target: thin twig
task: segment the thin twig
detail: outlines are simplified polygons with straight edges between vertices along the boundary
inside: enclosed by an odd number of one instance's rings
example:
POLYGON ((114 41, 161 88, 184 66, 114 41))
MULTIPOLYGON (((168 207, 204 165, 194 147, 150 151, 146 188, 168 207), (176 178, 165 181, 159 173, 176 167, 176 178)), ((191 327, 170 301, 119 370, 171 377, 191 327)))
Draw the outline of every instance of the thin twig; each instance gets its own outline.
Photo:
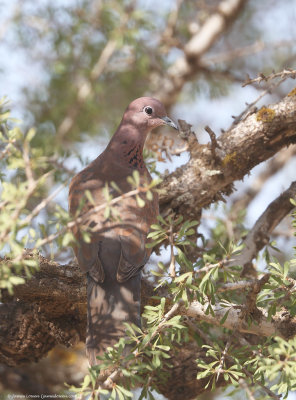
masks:
MULTIPOLYGON (((255 380, 253 375, 244 367, 242 365, 242 370, 245 374, 247 376, 256 384, 260 386, 272 399, 279 400, 281 396, 278 396, 273 393, 269 388, 265 386, 259 381, 255 380)), ((204 340, 206 344, 210 345, 211 347, 215 348, 215 345, 213 341, 201 330, 197 327, 188 319, 187 322, 188 325, 204 340)), ((237 362, 233 357, 225 352, 225 358, 236 364, 237 362)))
POLYGON ((210 271, 212 269, 217 267, 220 268, 226 267, 231 261, 231 259, 224 259, 214 264, 207 263, 205 266, 195 271, 195 274, 199 274, 204 272, 206 273, 210 271))
POLYGON ((173 226, 171 223, 169 233, 170 252, 170 265, 169 267, 170 275, 173 279, 174 278, 176 277, 175 264, 174 244, 174 239, 173 226))
POLYGON ((158 325, 156 329, 152 334, 148 342, 147 341, 143 347, 143 349, 147 347, 152 341, 161 331, 166 325, 167 321, 173 316, 184 303, 183 300, 179 300, 178 302, 174 304, 171 308, 164 316, 158 325))
POLYGON ((261 51, 265 48, 265 44, 262 40, 258 40, 252 44, 244 47, 236 48, 232 50, 216 54, 213 57, 212 55, 205 57, 202 58, 202 63, 206 65, 210 65, 214 64, 227 62, 240 57, 244 57, 261 51))
POLYGON ((273 72, 272 74, 266 76, 262 73, 256 78, 251 79, 249 78, 246 80, 242 86, 244 87, 248 85, 256 82, 260 83, 263 81, 267 82, 269 80, 277 78, 282 78, 282 81, 287 79, 288 78, 296 79, 296 70, 288 69, 284 69, 284 70, 277 73, 273 72))
POLYGON ((34 175, 31 164, 30 155, 30 149, 29 142, 26 140, 24 140, 23 145, 23 157, 25 165, 25 171, 27 179, 29 192, 32 190, 34 190, 36 186, 36 181, 34 177, 34 175))
POLYGON ((241 378, 240 380, 239 378, 239 383, 242 389, 245 390, 246 393, 249 399, 250 400, 256 400, 251 391, 250 386, 246 380, 241 378))
POLYGON ((223 364, 224 366, 225 358, 229 355, 227 354, 230 346, 231 345, 232 337, 230 336, 228 340, 221 356, 220 362, 217 370, 217 374, 216 381, 218 381, 220 375, 223 369, 223 364))
POLYGON ((13 139, 11 140, 7 143, 5 148, 4 150, 0 152, 0 160, 4 159, 8 155, 11 150, 11 145, 14 145, 16 141, 16 139, 13 139))
POLYGON ((93 214, 105 209, 107 206, 111 206, 117 203, 123 199, 131 197, 143 191, 143 189, 136 189, 115 198, 110 201, 94 207, 85 213, 69 222, 63 229, 55 233, 50 235, 46 238, 45 238, 38 243, 38 246, 41 247, 53 241, 57 238, 73 228, 74 227, 83 224, 86 218, 93 214))
POLYGON ((119 367, 118 369, 114 370, 99 387, 99 389, 105 389, 110 390, 113 388, 114 384, 119 377, 121 372, 120 371, 119 367))
POLYGON ((230 129, 235 125, 236 125, 241 121, 245 120, 248 116, 254 112, 256 112, 256 108, 255 106, 262 98, 268 94, 270 94, 272 90, 273 90, 282 84, 286 79, 287 78, 284 78, 277 82, 278 83, 273 83, 258 96, 252 103, 248 104, 244 111, 234 118, 234 120, 230 128, 230 129))
POLYGON ((247 369, 243 367, 242 369, 244 373, 258 385, 273 399, 278 400, 281 398, 281 395, 277 395, 272 392, 269 388, 262 384, 259 380, 255 380, 253 374, 250 373, 247 369))
POLYGON ((65 166, 64 163, 55 156, 48 158, 48 162, 55 167, 59 171, 63 170, 64 171, 70 176, 74 176, 75 172, 75 170, 73 169, 71 169, 65 166))
POLYGON ((0 238, 0 242, 4 241, 7 235, 9 234, 12 224, 16 222, 21 214, 28 201, 31 197, 38 186, 38 185, 42 179, 44 179, 49 176, 54 172, 51 170, 33 182, 32 181, 29 189, 28 187, 28 190, 24 196, 23 200, 19 202, 19 204, 11 215, 10 217, 11 221, 11 224, 1 233, 0 238))
POLYGON ((175 31, 178 20, 179 13, 181 6, 184 1, 185 0, 177 0, 174 8, 170 13, 168 17, 165 29, 160 40, 160 44, 164 44, 164 53, 167 54, 167 53, 173 45, 174 46, 178 47, 179 40, 176 38, 174 36, 175 31))
POLYGON ((201 62, 205 65, 210 65, 224 63, 231 61, 240 57, 244 57, 260 52, 266 48, 276 48, 286 46, 293 46, 295 42, 294 40, 285 40, 269 44, 266 43, 261 40, 258 40, 252 44, 244 47, 236 48, 232 50, 219 53, 202 58, 201 62))
POLYGON ((65 183, 61 185, 51 194, 46 198, 41 201, 24 220, 21 221, 21 225, 24 226, 29 224, 36 215, 38 215, 41 210, 46 207, 51 200, 56 197, 58 193, 59 193, 67 186, 68 182, 67 180, 65 183))
POLYGON ((249 281, 242 281, 226 283, 222 285, 217 288, 217 293, 219 293, 227 291, 232 291, 239 290, 251 287, 255 285, 256 280, 251 280, 249 281))

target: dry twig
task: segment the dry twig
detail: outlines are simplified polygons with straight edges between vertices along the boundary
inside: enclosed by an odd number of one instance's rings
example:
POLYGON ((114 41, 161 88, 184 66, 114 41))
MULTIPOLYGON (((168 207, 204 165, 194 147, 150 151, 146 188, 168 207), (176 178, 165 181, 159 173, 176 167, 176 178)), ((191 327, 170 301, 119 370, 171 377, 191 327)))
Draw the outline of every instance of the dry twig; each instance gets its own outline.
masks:
POLYGON ((287 79, 288 78, 296 79, 296 70, 288 69, 284 69, 284 70, 277 73, 274 72, 267 76, 262 73, 256 78, 251 79, 249 76, 243 84, 243 88, 244 87, 250 84, 257 83, 261 83, 262 81, 266 82, 273 79, 277 78, 281 78, 282 81, 287 79))

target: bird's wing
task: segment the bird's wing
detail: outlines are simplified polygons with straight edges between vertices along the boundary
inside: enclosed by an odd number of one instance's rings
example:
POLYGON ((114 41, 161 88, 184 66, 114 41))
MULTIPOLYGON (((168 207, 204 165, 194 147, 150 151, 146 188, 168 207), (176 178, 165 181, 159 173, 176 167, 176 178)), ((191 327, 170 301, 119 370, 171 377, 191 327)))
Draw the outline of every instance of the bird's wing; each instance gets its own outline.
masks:
POLYGON ((150 229, 150 225, 154 222, 158 213, 158 199, 156 193, 152 201, 147 201, 145 198, 145 205, 142 209, 136 206, 136 199, 130 199, 129 206, 125 208, 125 217, 124 222, 126 225, 121 229, 119 233, 121 245, 121 254, 118 266, 117 275, 118 282, 123 282, 127 280, 138 273, 148 260, 151 252, 151 250, 146 248, 147 238, 150 229))
POLYGON ((88 272, 96 282, 103 282, 105 278, 105 272, 103 266, 99 257, 99 253, 100 243, 87 243, 83 241, 80 241, 76 253, 77 260, 80 267, 83 272, 88 272))
MULTIPOLYGON (((128 197, 113 205, 114 212, 107 220, 104 215, 104 210, 92 213, 84 220, 84 225, 89 227, 93 230, 90 234, 90 242, 84 242, 81 227, 74 228, 73 232, 78 242, 74 250, 80 267, 84 272, 88 272, 96 282, 103 282, 106 275, 115 278, 120 282, 124 282, 137 274, 147 261, 150 255, 150 250, 146 248, 147 236, 151 224, 155 221, 158 210, 158 201, 156 193, 152 201, 148 201, 143 193, 142 197, 146 205, 140 209, 134 197, 128 197)), ((90 211, 94 206, 85 195, 85 190, 89 191, 95 206, 106 203, 102 189, 104 185, 103 180, 99 179, 97 172, 89 167, 75 177, 70 189, 69 202, 70 210, 77 210, 80 202, 84 197, 83 213, 90 211)), ((127 185, 126 176, 118 184, 125 193, 131 189, 127 185)))
MULTIPOLYGON (((76 245, 74 246, 74 250, 79 266, 83 272, 89 272, 90 274, 96 282, 103 282, 105 277, 105 272, 101 262, 98 256, 100 245, 100 240, 97 233, 95 237, 88 238, 91 241, 86 241, 83 230, 87 230, 87 228, 95 228, 98 232, 102 227, 102 217, 101 213, 94 213, 83 219, 83 225, 76 225, 71 229, 76 239, 76 245)), ((69 193, 69 210, 73 217, 80 208, 80 216, 91 210, 94 207, 89 198, 86 194, 87 190, 92 196, 98 197, 94 200, 98 204, 105 202, 102 193, 103 184, 95 175, 92 166, 90 165, 75 176, 70 184, 69 193)))

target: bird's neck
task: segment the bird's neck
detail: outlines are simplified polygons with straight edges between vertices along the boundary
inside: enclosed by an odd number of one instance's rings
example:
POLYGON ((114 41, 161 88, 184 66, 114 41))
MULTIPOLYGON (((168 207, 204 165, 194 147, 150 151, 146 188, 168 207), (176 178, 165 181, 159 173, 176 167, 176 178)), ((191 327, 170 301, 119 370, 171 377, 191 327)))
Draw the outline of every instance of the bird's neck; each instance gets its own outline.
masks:
POLYGON ((145 131, 144 133, 132 125, 121 124, 113 136, 108 146, 108 150, 114 153, 120 162, 124 165, 128 167, 138 169, 140 170, 145 168, 145 165, 143 157, 143 148, 147 134, 145 131))

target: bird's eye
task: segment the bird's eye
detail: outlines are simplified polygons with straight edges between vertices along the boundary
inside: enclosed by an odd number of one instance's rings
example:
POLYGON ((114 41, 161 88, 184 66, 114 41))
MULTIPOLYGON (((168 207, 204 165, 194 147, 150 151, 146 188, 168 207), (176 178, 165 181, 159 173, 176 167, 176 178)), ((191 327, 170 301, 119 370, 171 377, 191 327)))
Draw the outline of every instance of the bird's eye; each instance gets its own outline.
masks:
POLYGON ((144 109, 145 113, 149 115, 151 115, 153 111, 153 110, 150 106, 146 106, 144 109))

